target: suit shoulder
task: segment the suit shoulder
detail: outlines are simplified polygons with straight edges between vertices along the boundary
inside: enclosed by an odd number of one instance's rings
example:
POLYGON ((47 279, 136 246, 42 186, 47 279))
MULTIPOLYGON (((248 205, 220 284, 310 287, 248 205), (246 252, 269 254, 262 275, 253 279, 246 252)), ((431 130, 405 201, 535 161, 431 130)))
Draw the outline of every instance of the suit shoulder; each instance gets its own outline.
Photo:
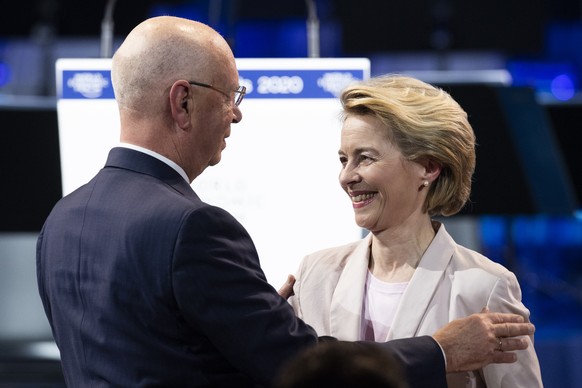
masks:
POLYGON ((453 264, 458 270, 475 268, 486 272, 495 277, 500 277, 511 276, 511 271, 501 264, 496 262, 482 254, 476 251, 457 244, 453 258, 453 264))
POLYGON ((224 222, 240 224, 232 214, 226 210, 220 207, 213 205, 207 203, 202 201, 198 201, 194 206, 191 206, 191 214, 196 216, 205 218, 207 222, 216 223, 222 223, 224 222))

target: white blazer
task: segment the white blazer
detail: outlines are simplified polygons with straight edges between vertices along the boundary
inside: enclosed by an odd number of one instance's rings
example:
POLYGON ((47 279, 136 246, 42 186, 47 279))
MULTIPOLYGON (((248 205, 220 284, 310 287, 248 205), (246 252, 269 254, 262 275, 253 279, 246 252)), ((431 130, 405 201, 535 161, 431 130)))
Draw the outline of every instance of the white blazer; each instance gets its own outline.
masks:
MULTIPOLYGON (((522 315, 528 322, 530 313, 521 301, 521 289, 514 274, 501 265, 494 262, 480 254, 457 244, 441 224, 435 237, 424 254, 402 298, 386 340, 426 335, 431 335, 450 321, 476 313, 487 307, 493 312, 508 312, 522 315)), ((364 292, 371 239, 371 234, 361 240, 342 246, 325 249, 306 256, 300 264, 294 289, 295 295, 289 299, 298 316, 312 326, 319 335, 330 335, 342 340, 359 341, 364 292)), ((543 387, 539 364, 533 343, 533 337, 528 337, 529 345, 527 350, 517 351, 518 361, 513 364, 492 364, 478 371, 446 375, 450 387, 493 387, 530 388, 543 387)))

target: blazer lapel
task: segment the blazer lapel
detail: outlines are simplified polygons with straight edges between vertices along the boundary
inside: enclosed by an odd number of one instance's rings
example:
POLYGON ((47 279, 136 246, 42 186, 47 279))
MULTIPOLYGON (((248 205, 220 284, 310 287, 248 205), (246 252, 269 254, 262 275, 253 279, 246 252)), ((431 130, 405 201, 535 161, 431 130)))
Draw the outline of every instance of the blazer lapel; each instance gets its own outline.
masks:
POLYGON ((362 239, 355 249, 346 259, 346 263, 335 289, 330 308, 330 323, 331 335, 338 338, 349 341, 354 341, 359 340, 360 334, 361 318, 365 284, 368 268, 369 252, 371 233, 366 238, 362 239))
POLYGON ((416 336, 435 292, 441 282, 455 249, 455 244, 451 237, 446 231, 444 225, 441 224, 437 233, 421 259, 417 268, 402 298, 394 318, 387 340, 412 337, 416 336))

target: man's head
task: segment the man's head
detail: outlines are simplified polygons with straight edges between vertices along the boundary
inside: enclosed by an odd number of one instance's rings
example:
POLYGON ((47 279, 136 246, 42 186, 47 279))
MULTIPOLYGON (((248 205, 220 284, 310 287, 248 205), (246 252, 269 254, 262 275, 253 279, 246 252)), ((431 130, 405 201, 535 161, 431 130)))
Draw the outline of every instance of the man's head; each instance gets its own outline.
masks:
POLYGON ((305 349, 292 359, 284 366, 275 380, 274 387, 279 388, 315 388, 328 386, 337 388, 352 387, 383 388, 407 388, 408 384, 402 367, 394 357, 379 345, 374 343, 359 343, 339 341, 320 342, 317 346, 305 349))
POLYGON ((112 58, 112 81, 120 113, 121 131, 121 140, 153 150, 171 159, 183 168, 192 180, 208 166, 217 164, 220 160, 226 137, 230 136, 230 125, 243 119, 241 112, 234 102, 235 91, 238 87, 238 73, 232 52, 226 41, 213 29, 201 23, 177 17, 162 16, 146 20, 133 29, 112 58))

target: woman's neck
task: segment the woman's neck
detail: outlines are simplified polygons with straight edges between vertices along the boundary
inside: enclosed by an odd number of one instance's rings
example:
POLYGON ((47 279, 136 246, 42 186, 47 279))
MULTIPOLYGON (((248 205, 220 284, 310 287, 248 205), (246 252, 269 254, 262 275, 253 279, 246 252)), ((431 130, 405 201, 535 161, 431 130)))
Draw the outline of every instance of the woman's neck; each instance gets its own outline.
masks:
POLYGON ((392 230, 387 230, 377 233, 373 233, 370 251, 369 268, 372 274, 381 280, 389 282, 405 282, 410 280, 421 258, 435 236, 435 230, 429 217, 427 221, 422 223, 415 228, 400 227, 392 230))

